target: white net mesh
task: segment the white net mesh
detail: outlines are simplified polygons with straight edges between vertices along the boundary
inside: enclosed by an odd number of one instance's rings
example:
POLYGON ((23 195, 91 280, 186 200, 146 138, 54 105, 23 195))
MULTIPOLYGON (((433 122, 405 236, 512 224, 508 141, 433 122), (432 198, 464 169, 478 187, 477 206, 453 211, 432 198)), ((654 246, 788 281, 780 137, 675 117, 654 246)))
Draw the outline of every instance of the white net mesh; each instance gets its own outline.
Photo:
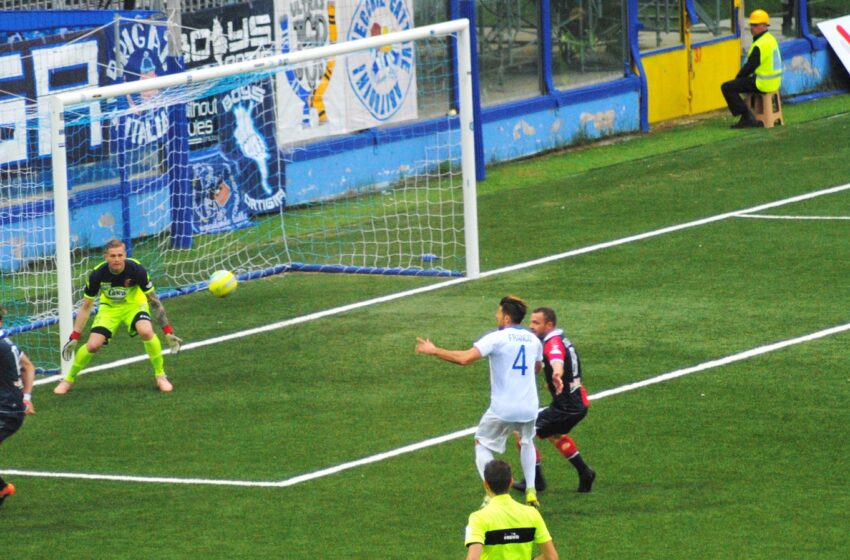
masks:
MULTIPOLYGON (((454 90, 451 37, 434 37, 277 68, 66 106, 65 141, 69 202, 73 300, 80 301, 88 272, 102 260, 104 243, 115 237, 126 242, 130 256, 143 262, 161 296, 201 290, 213 271, 227 268, 245 279, 292 270, 441 275, 459 275, 465 271, 461 146, 454 90)), ((7 324, 36 339, 21 340, 30 353, 45 349, 36 361, 49 367, 58 366, 57 300, 50 162, 2 167, 2 301, 7 308, 7 324)), ((44 113, 31 108, 27 134, 43 137, 44 113)), ((144 58, 140 61, 142 80, 146 77, 144 58)))

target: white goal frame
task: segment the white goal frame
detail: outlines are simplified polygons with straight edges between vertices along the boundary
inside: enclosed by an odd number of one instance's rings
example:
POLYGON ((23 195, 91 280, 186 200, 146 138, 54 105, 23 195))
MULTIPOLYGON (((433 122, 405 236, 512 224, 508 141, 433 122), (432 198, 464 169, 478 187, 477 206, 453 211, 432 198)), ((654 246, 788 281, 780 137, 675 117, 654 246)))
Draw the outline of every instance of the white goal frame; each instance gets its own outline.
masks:
MULTIPOLYGON (((107 99, 160 89, 207 81, 243 73, 269 71, 289 65, 301 63, 318 58, 331 57, 419 39, 452 35, 457 35, 457 68, 463 199, 466 276, 474 279, 480 275, 477 213, 472 82, 470 30, 468 19, 459 19, 407 30, 252 60, 136 81, 59 93, 50 98, 50 125, 53 190, 56 236, 56 260, 60 346, 70 335, 73 329, 73 301, 69 203, 64 113, 66 106, 99 102, 107 99)), ((61 371, 66 374, 70 364, 62 360, 61 371)))

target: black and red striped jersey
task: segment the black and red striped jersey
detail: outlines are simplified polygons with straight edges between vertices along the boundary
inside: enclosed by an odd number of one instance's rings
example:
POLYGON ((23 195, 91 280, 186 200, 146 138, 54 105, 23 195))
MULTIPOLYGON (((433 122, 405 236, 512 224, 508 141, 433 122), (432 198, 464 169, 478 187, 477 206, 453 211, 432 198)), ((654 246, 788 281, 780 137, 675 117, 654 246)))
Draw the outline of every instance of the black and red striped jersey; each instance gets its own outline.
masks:
POLYGON ((543 353, 544 357, 543 366, 547 387, 553 399, 552 405, 562 410, 573 412, 580 412, 586 410, 589 405, 587 394, 582 382, 582 368, 578 354, 573 345, 565 335, 562 329, 555 329, 543 338, 543 353), (561 361, 564 365, 564 372, 563 377, 564 389, 560 395, 556 395, 555 388, 552 381, 553 371, 552 362, 561 361))

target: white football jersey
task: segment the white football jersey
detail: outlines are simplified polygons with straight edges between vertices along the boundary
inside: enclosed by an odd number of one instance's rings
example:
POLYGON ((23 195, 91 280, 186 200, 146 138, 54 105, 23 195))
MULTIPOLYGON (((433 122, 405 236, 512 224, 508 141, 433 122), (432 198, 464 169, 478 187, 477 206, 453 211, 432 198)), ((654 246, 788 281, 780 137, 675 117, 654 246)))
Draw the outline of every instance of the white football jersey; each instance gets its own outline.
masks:
POLYGON ((537 418, 539 403, 536 381, 535 364, 543 359, 542 344, 533 333, 519 326, 512 326, 487 334, 473 344, 483 356, 489 356, 491 389, 490 411, 503 420, 513 422, 526 422, 537 418))

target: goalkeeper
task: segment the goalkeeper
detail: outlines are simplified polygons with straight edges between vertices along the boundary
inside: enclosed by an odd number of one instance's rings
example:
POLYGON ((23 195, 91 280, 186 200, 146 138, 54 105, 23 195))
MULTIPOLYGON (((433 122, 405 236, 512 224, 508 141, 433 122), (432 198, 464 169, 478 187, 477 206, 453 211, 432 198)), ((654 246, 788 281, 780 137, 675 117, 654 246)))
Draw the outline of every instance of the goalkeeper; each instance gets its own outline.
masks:
POLYGON ((62 358, 66 361, 73 360, 69 373, 54 389, 54 394, 66 394, 72 389, 78 373, 87 366, 97 351, 106 344, 120 326, 124 326, 131 336, 139 335, 153 367, 156 381, 160 392, 172 392, 173 386, 165 375, 161 344, 153 329, 151 314, 151 309, 165 335, 166 341, 173 354, 178 353, 183 341, 175 335, 160 301, 144 267, 135 259, 127 258, 125 244, 119 240, 112 239, 105 247, 105 260, 90 273, 84 292, 84 300, 74 321, 74 329, 62 350, 62 358), (87 323, 95 300, 99 296, 99 310, 95 318, 86 344, 77 349, 81 334, 87 323))

